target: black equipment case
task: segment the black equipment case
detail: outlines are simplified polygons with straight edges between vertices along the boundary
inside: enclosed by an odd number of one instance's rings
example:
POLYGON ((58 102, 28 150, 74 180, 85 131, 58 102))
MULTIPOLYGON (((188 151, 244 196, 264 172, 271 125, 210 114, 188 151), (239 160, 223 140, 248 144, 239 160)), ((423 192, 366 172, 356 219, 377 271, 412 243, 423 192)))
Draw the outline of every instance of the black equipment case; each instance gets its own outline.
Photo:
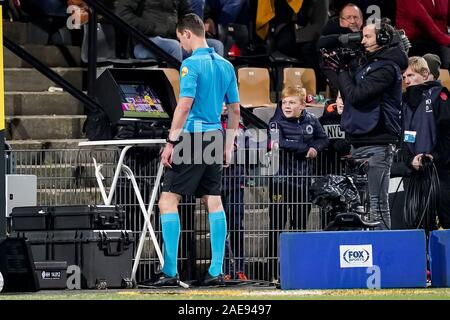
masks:
POLYGON ((13 208, 11 215, 12 231, 34 231, 57 230, 88 230, 101 229, 106 230, 123 229, 125 212, 122 207, 115 205, 108 206, 96 205, 71 205, 67 206, 51 206, 45 207, 41 206, 29 207, 19 207, 13 208))
POLYGON ((15 231, 48 230, 51 228, 51 214, 47 207, 39 206, 35 206, 31 207, 17 207, 13 208, 10 215, 11 221, 11 230, 15 231))
POLYGON ((81 289, 130 288, 133 286, 131 279, 133 252, 133 235, 131 231, 121 230, 78 230, 76 231, 42 231, 19 232, 13 234, 14 237, 27 238, 30 244, 33 255, 35 261, 66 261, 68 267, 73 266, 79 266, 81 273, 81 289))
POLYGON ((39 282, 40 289, 67 289, 67 263, 64 261, 45 261, 43 262, 34 262, 35 268, 35 272, 39 282))
POLYGON ((0 238, 0 272, 2 275, 4 283, 2 284, 3 290, 0 290, 2 292, 34 292, 39 290, 39 283, 35 271, 34 261, 30 244, 26 239, 22 239, 7 237, 9 238, 0 238))
POLYGON ((124 221, 125 211, 120 206, 88 205, 79 205, 77 206, 56 206, 52 207, 53 225, 53 230, 62 230, 85 229, 91 230, 98 229, 111 230, 124 228, 124 221))

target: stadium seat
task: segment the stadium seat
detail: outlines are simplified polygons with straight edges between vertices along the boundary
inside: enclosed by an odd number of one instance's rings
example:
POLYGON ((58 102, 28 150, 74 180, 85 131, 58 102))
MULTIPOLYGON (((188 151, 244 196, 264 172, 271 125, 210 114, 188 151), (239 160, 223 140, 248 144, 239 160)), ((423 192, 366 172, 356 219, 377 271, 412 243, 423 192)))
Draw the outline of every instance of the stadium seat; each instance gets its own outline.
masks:
POLYGON ((325 108, 321 105, 311 105, 307 104, 307 106, 306 110, 310 113, 314 114, 317 118, 319 118, 323 115, 324 109, 325 108))
POLYGON ((246 108, 267 107, 276 107, 276 104, 271 102, 270 95, 270 78, 268 69, 264 68, 251 68, 246 67, 238 69, 238 77, 239 93, 242 106, 246 108))
POLYGON ((306 89, 307 94, 316 95, 316 77, 315 73, 313 69, 305 68, 284 68, 283 73, 283 88, 290 86, 297 86, 299 85, 306 89))
POLYGON ((258 107, 260 108, 255 108, 252 113, 267 124, 269 123, 269 121, 274 115, 276 109, 272 107, 258 107))
POLYGON ((440 69, 440 75, 439 80, 441 80, 443 86, 450 90, 450 74, 448 70, 446 69, 440 69))
POLYGON ((180 83, 179 76, 179 72, 177 69, 171 68, 156 68, 162 70, 163 70, 165 74, 172 86, 175 97, 177 102, 178 102, 180 90, 180 83))

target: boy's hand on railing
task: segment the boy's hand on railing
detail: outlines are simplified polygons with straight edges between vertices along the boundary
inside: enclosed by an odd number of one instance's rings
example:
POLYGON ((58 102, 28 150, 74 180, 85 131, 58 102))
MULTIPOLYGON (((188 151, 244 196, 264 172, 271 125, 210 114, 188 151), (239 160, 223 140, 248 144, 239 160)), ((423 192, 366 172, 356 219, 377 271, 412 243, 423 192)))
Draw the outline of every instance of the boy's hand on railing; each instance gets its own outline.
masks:
POLYGON ((280 148, 279 143, 277 142, 271 142, 271 145, 270 150, 279 150, 280 148))
POLYGON ((310 158, 312 159, 317 157, 318 153, 316 149, 311 147, 308 152, 306 156, 306 158, 310 158))

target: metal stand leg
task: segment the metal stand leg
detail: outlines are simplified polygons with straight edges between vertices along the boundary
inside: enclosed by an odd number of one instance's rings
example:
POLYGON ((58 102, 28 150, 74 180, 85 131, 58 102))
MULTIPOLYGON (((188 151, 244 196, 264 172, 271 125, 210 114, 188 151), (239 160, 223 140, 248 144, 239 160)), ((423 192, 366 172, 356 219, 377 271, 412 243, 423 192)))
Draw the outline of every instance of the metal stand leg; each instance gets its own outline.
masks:
MULTIPOLYGON (((159 165, 154 187, 153 188, 150 202, 148 208, 146 208, 134 174, 130 168, 123 164, 127 151, 133 146, 127 146, 122 149, 110 189, 109 194, 107 194, 105 187, 103 183, 104 178, 101 172, 103 165, 97 163, 96 159, 94 157, 93 159, 95 170, 95 174, 101 193, 105 205, 110 205, 112 201, 117 183, 121 172, 123 170, 132 184, 134 191, 139 203, 140 208, 145 220, 141 234, 138 247, 135 258, 132 271, 132 280, 136 280, 136 274, 142 253, 147 231, 148 230, 161 265, 164 266, 164 259, 152 225, 150 219, 153 213, 153 208, 155 204, 158 191, 164 168, 162 164, 159 165)), ((183 282, 180 281, 180 287, 189 288, 189 286, 183 282)))
MULTIPOLYGON (((141 233, 138 249, 133 267, 132 279, 135 280, 135 276, 136 272, 142 252, 144 242, 147 231, 148 230, 160 262, 163 267, 164 264, 163 255, 162 255, 157 239, 150 221, 150 218, 152 214, 152 211, 147 211, 134 175, 130 168, 126 166, 122 166, 123 169, 132 183, 135 193, 137 197, 140 208, 145 220, 143 229, 141 233)), ((159 181, 161 177, 158 172, 152 194, 158 189, 159 185, 159 181)))
MULTIPOLYGON (((158 171, 153 189, 151 199, 147 210, 146 208, 134 175, 130 168, 124 165, 123 164, 122 168, 128 176, 131 181, 140 206, 140 208, 145 220, 143 228, 141 234, 138 247, 136 254, 132 272, 132 279, 136 281, 136 274, 142 252, 146 234, 148 229, 151 238, 160 262, 161 266, 164 266, 164 259, 160 249, 159 244, 153 229, 150 219, 153 213, 153 209, 158 191, 159 186, 163 172, 164 167, 160 163, 158 171)), ((185 288, 189 288, 188 285, 180 281, 180 285, 185 288)))
POLYGON ((114 176, 110 189, 110 190, 106 204, 106 205, 110 205, 115 192, 115 190, 120 174, 121 170, 123 166, 124 159, 127 152, 132 146, 128 146, 124 147, 120 155, 119 159, 114 176))
POLYGON ((116 169, 114 175, 113 181, 110 188, 109 194, 107 194, 103 182, 104 178, 101 172, 103 165, 97 163, 96 159, 94 157, 93 159, 95 170, 95 174, 101 193, 103 200, 105 205, 110 205, 115 192, 115 190, 120 174, 123 164, 125 156, 127 152, 132 146, 127 146, 122 149, 116 169))
POLYGON ((95 169, 95 174, 101 193, 104 205, 105 204, 106 204, 108 200, 108 196, 107 196, 105 188, 103 183, 104 177, 101 173, 101 170, 103 166, 98 164, 95 158, 93 158, 93 161, 95 169))

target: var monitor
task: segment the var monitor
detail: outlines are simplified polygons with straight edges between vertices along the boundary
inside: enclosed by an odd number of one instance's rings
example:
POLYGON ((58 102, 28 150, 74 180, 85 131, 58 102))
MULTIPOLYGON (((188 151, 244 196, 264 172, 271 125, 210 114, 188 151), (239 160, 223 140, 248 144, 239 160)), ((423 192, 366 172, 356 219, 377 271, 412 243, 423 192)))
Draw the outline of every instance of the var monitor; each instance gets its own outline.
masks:
POLYGON ((157 69, 144 70, 142 69, 106 69, 96 81, 95 90, 95 95, 113 125, 117 124, 121 120, 138 120, 148 122, 154 122, 163 123, 170 122, 170 119, 176 106, 176 99, 174 95, 172 86, 165 74, 163 70, 157 69))
POLYGON ((122 101, 121 106, 124 118, 153 119, 169 119, 169 114, 164 109, 160 98, 155 90, 149 85, 145 83, 119 83, 119 86, 122 93, 122 101))

